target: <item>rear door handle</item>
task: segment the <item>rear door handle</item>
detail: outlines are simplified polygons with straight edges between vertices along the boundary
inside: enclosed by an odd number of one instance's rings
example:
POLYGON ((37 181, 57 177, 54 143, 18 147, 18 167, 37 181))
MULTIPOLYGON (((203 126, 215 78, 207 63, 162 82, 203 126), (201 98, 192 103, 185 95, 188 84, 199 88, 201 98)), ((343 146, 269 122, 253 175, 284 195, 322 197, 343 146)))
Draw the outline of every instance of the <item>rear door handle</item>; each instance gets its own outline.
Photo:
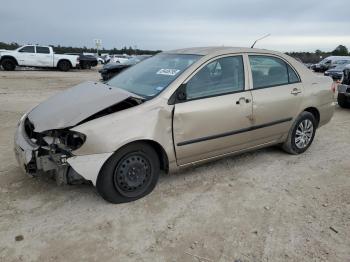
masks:
POLYGON ((296 95, 297 95, 303 91, 299 90, 301 89, 295 88, 291 91, 291 94, 296 95))

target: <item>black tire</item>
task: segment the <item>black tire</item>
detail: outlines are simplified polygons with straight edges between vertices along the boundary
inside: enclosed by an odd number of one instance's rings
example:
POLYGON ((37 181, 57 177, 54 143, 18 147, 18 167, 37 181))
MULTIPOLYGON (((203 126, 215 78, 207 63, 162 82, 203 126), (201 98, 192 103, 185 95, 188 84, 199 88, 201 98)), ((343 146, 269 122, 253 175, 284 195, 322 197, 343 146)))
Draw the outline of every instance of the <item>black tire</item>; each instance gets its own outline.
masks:
POLYGON ((338 105, 343 108, 350 108, 350 103, 348 100, 347 102, 347 97, 343 94, 338 94, 337 101, 338 101, 338 105))
POLYGON ((61 62, 60 60, 57 66, 60 71, 66 72, 70 70, 71 66, 69 61, 63 60, 61 62))
POLYGON ((88 62, 83 62, 81 65, 81 69, 91 69, 91 64, 88 62))
POLYGON ((283 150, 290 154, 294 154, 295 155, 303 153, 309 148, 313 141, 316 131, 317 126, 317 122, 313 114, 309 112, 303 111, 297 118, 294 122, 288 134, 287 140, 282 145, 283 150), (309 131, 301 132, 301 123, 305 124, 306 123, 312 125, 312 132, 309 131), (305 144, 302 143, 305 141, 305 144), (298 144, 297 141, 295 141, 298 140, 298 144))
POLYGON ((2 60, 1 64, 4 70, 7 71, 14 71, 16 67, 16 64, 14 60, 13 62, 13 59, 6 58, 2 60))
POLYGON ((152 192, 158 181, 160 170, 160 162, 157 153, 151 146, 146 143, 140 142, 136 142, 123 147, 112 155, 103 166, 99 174, 96 185, 98 193, 107 201, 113 203, 122 203, 134 201, 145 196, 151 192, 152 192))

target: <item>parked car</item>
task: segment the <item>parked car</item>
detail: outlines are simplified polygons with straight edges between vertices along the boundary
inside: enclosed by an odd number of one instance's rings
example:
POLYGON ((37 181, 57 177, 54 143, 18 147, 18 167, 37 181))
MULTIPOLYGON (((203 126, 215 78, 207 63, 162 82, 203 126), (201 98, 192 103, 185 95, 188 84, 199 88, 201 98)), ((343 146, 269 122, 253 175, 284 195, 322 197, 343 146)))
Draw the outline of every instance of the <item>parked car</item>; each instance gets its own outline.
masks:
POLYGON ((104 60, 104 64, 105 64, 109 63, 111 59, 109 55, 103 55, 100 57, 104 60))
POLYGON ((101 57, 96 57, 98 62, 98 63, 103 64, 105 64, 105 60, 101 57))
POLYGON ((25 45, 15 50, 0 52, 0 63, 4 70, 9 71, 15 70, 16 66, 38 67, 41 68, 57 68, 62 71, 67 71, 72 68, 76 68, 79 64, 79 56, 75 55, 65 55, 55 54, 51 46, 47 46, 29 45, 25 45))
POLYGON ((125 69, 130 67, 150 57, 150 55, 138 55, 140 56, 136 56, 123 63, 109 63, 103 66, 103 68, 99 70, 99 72, 101 75, 103 81, 106 81, 111 78, 118 74, 125 69))
POLYGON ((350 65, 346 66, 343 72, 343 78, 342 82, 338 87, 338 103, 340 107, 346 108, 350 108, 350 65))
POLYGON ((131 67, 104 84, 96 82, 85 82, 48 99, 20 118, 15 137, 15 151, 19 165, 28 173, 34 176, 40 171, 54 173, 58 181, 72 183, 80 179, 90 180, 104 199, 114 203, 133 201, 150 193, 157 183, 160 172, 169 172, 222 157, 272 145, 280 145, 289 154, 300 154, 306 151, 312 143, 317 129, 330 121, 334 111, 333 93, 331 89, 333 81, 328 77, 315 75, 298 61, 282 53, 248 48, 211 47, 183 49, 161 53, 131 67))
POLYGON ((110 62, 113 63, 124 63, 128 61, 131 57, 126 55, 111 55, 110 58, 110 62))
MULTIPOLYGON (((341 80, 343 76, 343 72, 346 67, 349 64, 340 64, 328 70, 323 73, 325 74, 323 75, 332 77, 333 80, 341 80)), ((350 64, 350 61, 349 62, 350 64)))
POLYGON ((350 57, 348 56, 329 56, 317 64, 315 64, 310 68, 312 69, 316 72, 323 72, 327 71, 327 70, 337 66, 338 65, 342 64, 346 64, 350 63, 350 57))
POLYGON ((96 57, 92 55, 87 55, 80 53, 65 53, 68 55, 75 55, 79 56, 79 62, 80 60, 79 67, 82 69, 91 69, 89 68, 93 67, 97 66, 98 62, 96 57))

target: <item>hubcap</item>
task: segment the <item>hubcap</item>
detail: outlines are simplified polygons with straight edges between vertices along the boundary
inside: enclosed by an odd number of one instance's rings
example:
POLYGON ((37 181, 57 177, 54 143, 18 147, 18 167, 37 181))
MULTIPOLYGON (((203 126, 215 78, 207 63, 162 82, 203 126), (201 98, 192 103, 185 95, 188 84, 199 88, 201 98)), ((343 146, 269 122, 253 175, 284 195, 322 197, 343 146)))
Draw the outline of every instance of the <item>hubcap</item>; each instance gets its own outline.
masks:
POLYGON ((301 122, 300 123, 296 131, 295 138, 295 142, 296 146, 300 149, 302 149, 308 146, 312 138, 314 129, 313 124, 309 119, 306 119, 301 122))
POLYGON ((132 153, 123 158, 118 164, 115 170, 114 175, 114 183, 117 190, 123 195, 127 197, 135 197, 141 194, 146 190, 150 183, 151 179, 151 168, 150 163, 147 158, 140 153, 132 153))

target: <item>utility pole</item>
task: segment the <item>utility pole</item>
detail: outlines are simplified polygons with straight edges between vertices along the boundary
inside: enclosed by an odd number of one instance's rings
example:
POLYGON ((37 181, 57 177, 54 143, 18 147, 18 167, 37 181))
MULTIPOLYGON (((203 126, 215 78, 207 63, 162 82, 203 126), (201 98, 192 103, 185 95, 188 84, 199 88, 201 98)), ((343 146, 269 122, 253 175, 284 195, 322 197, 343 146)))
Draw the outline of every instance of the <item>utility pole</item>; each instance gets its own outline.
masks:
POLYGON ((98 52, 102 44, 102 40, 100 39, 94 39, 95 44, 97 52, 96 50, 96 56, 99 56, 99 53, 98 52))

